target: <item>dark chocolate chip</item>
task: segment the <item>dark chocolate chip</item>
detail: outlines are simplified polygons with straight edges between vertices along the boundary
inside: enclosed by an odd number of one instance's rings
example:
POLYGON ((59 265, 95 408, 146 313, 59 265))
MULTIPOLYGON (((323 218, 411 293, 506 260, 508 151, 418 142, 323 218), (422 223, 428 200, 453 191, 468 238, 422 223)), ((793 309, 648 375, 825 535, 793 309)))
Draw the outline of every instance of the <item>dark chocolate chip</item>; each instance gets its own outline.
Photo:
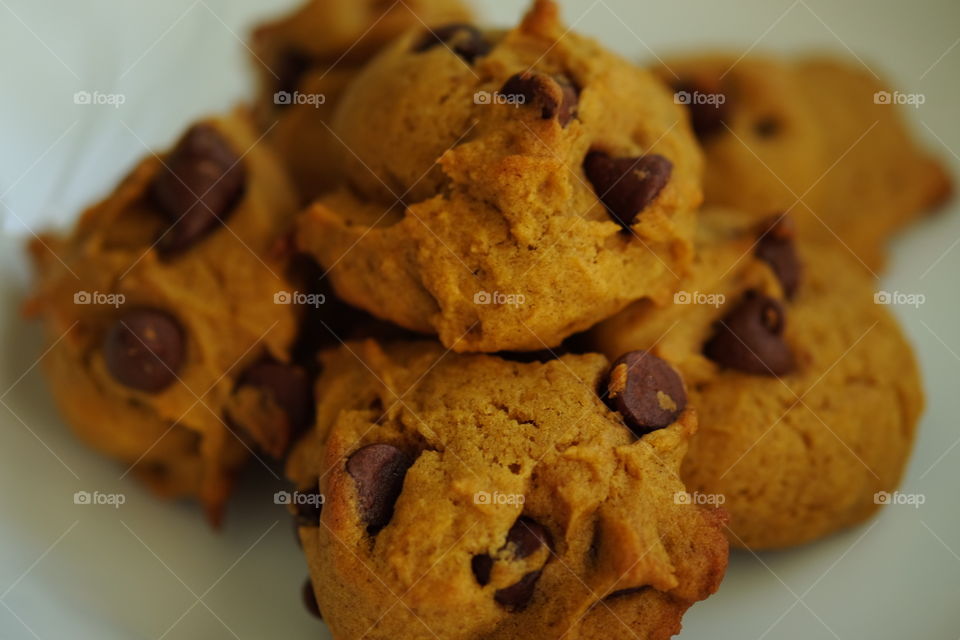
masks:
POLYGON ((197 124, 188 131, 165 160, 165 165, 153 181, 152 190, 153 198, 171 225, 157 242, 157 249, 161 254, 169 256, 188 249, 215 228, 219 222, 226 219, 240 198, 244 188, 245 170, 240 158, 216 129, 210 124, 197 124))
POLYGON ((473 557, 471 561, 471 567, 477 581, 480 586, 484 586, 489 583, 493 564, 493 558, 487 554, 478 554, 473 557))
POLYGON ((394 505, 402 490, 405 475, 413 461, 400 449, 388 444, 374 444, 363 447, 351 455, 346 464, 347 471, 353 478, 356 484, 361 517, 366 522, 368 532, 374 534, 388 524, 393 514, 394 505))
POLYGON ((555 118, 561 126, 566 126, 575 115, 578 99, 578 93, 573 84, 564 76, 554 76, 528 71, 516 74, 508 79, 500 90, 500 95, 511 96, 523 96, 522 104, 536 107, 540 109, 542 119, 547 120, 555 118))
POLYGON ((295 522, 298 527, 318 527, 319 525, 323 504, 322 495, 317 489, 311 489, 307 490, 298 490, 299 499, 294 501, 295 517, 295 522))
POLYGON ((529 573, 523 576, 520 581, 510 586, 497 590, 494 595, 495 601, 512 611, 519 611, 525 608, 529 603, 533 596, 536 584, 542 572, 540 569, 529 573))
POLYGON ((794 359, 789 346, 784 339, 785 311, 780 302, 754 290, 750 290, 733 310, 728 313, 716 326, 714 334, 704 347, 704 355, 723 366, 748 373, 762 375, 784 375, 793 369, 794 359))
MULTIPOLYGON (((287 49, 280 55, 273 71, 277 77, 276 84, 276 91, 291 93, 296 90, 303 75, 311 67, 311 57, 296 49, 287 49)), ((289 106, 289 102, 281 104, 275 103, 277 107, 289 106)))
POLYGON ((674 85, 675 96, 685 98, 682 102, 689 112, 692 128, 699 139, 704 140, 724 130, 724 123, 728 117, 728 110, 724 95, 718 92, 708 91, 698 85, 688 82, 680 82, 674 85))
POLYGON ((185 346, 183 332, 178 322, 166 312, 153 309, 138 309, 126 313, 119 317, 106 333, 102 348, 107 368, 117 381, 128 387, 147 392, 160 392, 174 381, 183 362, 185 346))
POLYGON ((779 280, 788 299, 792 299, 795 294, 800 283, 802 267, 795 245, 795 229, 792 219, 785 217, 780 217, 767 226, 760 237, 755 250, 755 255, 769 265, 779 280))
POLYGON ((686 394, 682 380, 677 372, 663 360, 645 351, 639 350, 626 353, 616 360, 611 367, 607 385, 608 401, 612 409, 620 413, 628 427, 639 436, 672 424, 686 405, 686 394))
POLYGON ((526 558, 536 552, 540 547, 552 543, 547 529, 531 518, 521 516, 513 525, 508 533, 506 542, 508 546, 512 545, 514 557, 518 559, 526 558))
POLYGON ((312 386, 310 378, 305 369, 296 365, 281 363, 271 359, 264 359, 253 364, 239 377, 238 386, 251 386, 262 390, 269 395, 280 409, 288 416, 293 433, 299 433, 309 424, 312 409, 312 386))
POLYGON ((492 47, 481 32, 475 26, 465 23, 452 23, 428 31, 414 47, 415 52, 423 52, 442 44, 448 47, 469 64, 473 63, 476 58, 481 57, 489 53, 492 47))
POLYGON ((595 191, 608 210, 612 218, 626 228, 634 224, 643 210, 653 202, 669 181, 672 171, 672 162, 661 155, 653 154, 637 157, 614 158, 602 151, 592 151, 587 156, 584 163, 584 170, 595 191))
POLYGON ((754 130, 757 136, 763 138, 770 138, 778 134, 781 128, 781 124, 775 117, 769 116, 757 121, 754 126, 754 130))
POLYGON ((311 580, 308 578, 305 582, 302 588, 302 595, 304 604, 308 611, 310 613, 315 617, 322 620, 322 616, 317 602, 314 589, 311 580))

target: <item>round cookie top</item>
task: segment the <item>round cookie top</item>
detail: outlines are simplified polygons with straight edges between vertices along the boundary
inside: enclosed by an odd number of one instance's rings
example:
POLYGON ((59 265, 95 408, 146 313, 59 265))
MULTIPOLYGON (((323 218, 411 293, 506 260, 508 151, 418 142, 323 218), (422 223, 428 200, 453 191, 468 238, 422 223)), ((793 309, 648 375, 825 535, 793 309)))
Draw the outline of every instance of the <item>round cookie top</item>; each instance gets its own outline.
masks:
POLYGON ((463 24, 406 34, 374 59, 342 96, 334 129, 347 150, 344 188, 318 201, 300 220, 299 243, 326 267, 341 297, 385 319, 417 331, 438 334, 443 343, 457 351, 535 350, 550 347, 645 295, 664 300, 689 261, 702 161, 683 111, 653 76, 562 26, 553 3, 539 0, 517 29, 491 33, 463 24))
POLYGON ((681 469, 690 491, 722 495, 731 518, 731 544, 756 548, 774 548, 802 544, 864 519, 876 510, 875 493, 895 489, 909 455, 923 397, 914 357, 895 320, 875 298, 873 282, 841 246, 802 240, 798 243, 787 218, 756 226, 739 212, 709 208, 702 211, 696 265, 671 306, 662 309, 641 301, 597 327, 592 334, 595 345, 610 355, 629 349, 648 349, 680 370, 688 386, 689 405, 699 414, 700 426, 681 469))
MULTIPOLYGON (((300 532, 323 615, 336 637, 405 638, 436 634, 444 638, 591 638, 618 635, 665 639, 678 632, 683 611, 716 589, 727 564, 722 511, 689 503, 677 473, 695 422, 667 374, 659 391, 673 395, 675 421, 639 436, 598 396, 598 388, 621 388, 604 357, 594 354, 525 363, 484 355, 454 355, 432 342, 381 344, 370 342, 349 344, 324 356, 325 373, 318 382, 318 427, 292 454, 287 472, 300 488, 323 495, 322 511, 300 519, 300 532)), ((627 377, 655 368, 652 355, 640 365, 632 360, 627 377)), ((654 389, 633 381, 624 393, 644 395, 654 389)))

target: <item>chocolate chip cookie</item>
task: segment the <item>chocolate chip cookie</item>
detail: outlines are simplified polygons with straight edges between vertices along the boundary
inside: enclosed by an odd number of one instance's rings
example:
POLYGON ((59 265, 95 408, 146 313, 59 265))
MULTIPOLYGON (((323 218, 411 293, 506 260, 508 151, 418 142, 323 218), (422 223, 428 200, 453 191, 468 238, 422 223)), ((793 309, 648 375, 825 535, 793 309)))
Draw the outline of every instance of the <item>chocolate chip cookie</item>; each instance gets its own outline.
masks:
POLYGON ((913 355, 892 315, 876 301, 873 282, 846 251, 834 243, 799 242, 788 218, 780 217, 756 227, 740 211, 704 209, 693 276, 682 283, 674 304, 664 309, 642 300, 599 326, 591 333, 597 347, 610 356, 631 349, 648 349, 679 370, 687 383, 688 403, 699 415, 700 426, 681 469, 689 490, 709 496, 722 496, 730 517, 731 544, 756 548, 777 548, 804 543, 864 520, 877 510, 874 493, 896 488, 910 452, 924 397, 913 355))
POLYGON ((392 44, 365 69, 342 97, 334 129, 351 152, 344 162, 344 186, 312 205, 299 223, 299 245, 328 269, 337 293, 348 302, 408 329, 436 335, 455 351, 535 350, 550 347, 643 296, 667 300, 673 283, 689 264, 696 207, 700 204, 701 158, 685 116, 659 81, 592 41, 565 30, 553 3, 540 0, 517 28, 507 32, 485 31, 469 25, 409 33, 392 44))
POLYGON ((733 207, 759 220, 779 211, 789 211, 802 231, 825 241, 839 241, 869 269, 880 268, 890 236, 948 198, 952 187, 944 167, 913 140, 902 116, 902 107, 891 102, 895 93, 864 68, 833 59, 782 60, 772 57, 706 54, 667 61, 657 74, 675 87, 677 100, 687 105, 706 156, 704 187, 706 203, 733 207))
POLYGON ((317 383, 317 428, 292 455, 287 471, 306 496, 322 496, 322 507, 298 510, 299 531, 323 617, 336 638, 598 638, 621 637, 668 638, 678 632, 683 611, 718 588, 728 555, 721 510, 690 503, 677 473, 689 439, 695 430, 695 415, 685 407, 684 385, 675 371, 652 354, 632 353, 612 365, 601 355, 570 355, 544 362, 524 363, 486 355, 455 355, 430 342, 380 343, 350 343, 324 357, 324 373, 317 383))
POLYGON ((43 359, 52 392, 66 420, 86 442, 129 467, 160 494, 197 496, 216 523, 235 472, 255 447, 275 456, 283 453, 292 434, 311 420, 311 382, 304 370, 291 364, 290 349, 296 336, 298 307, 290 297, 296 292, 285 274, 289 250, 277 251, 297 209, 294 193, 274 156, 260 145, 248 113, 240 112, 194 124, 170 152, 142 160, 108 198, 86 211, 69 236, 43 235, 30 246, 39 275, 38 289, 28 308, 45 323, 50 346, 43 359))
POLYGON ((258 77, 257 116, 270 144, 275 148, 291 175, 303 201, 307 202, 335 185, 342 160, 348 152, 329 129, 340 95, 366 62, 388 42, 408 29, 470 21, 470 11, 458 0, 405 0, 401 2, 383 2, 379 0, 310 0, 293 13, 256 28, 251 39, 254 67, 258 77))

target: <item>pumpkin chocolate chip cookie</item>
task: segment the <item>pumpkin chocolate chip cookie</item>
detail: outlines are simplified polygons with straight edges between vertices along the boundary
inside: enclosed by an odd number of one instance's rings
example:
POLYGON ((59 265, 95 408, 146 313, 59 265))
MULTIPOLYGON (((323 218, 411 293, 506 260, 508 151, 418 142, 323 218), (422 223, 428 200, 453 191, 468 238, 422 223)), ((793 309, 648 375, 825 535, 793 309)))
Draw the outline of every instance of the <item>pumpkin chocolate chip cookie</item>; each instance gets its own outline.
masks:
POLYGON ((43 359, 54 397, 69 424, 89 444, 129 466, 160 494, 198 496, 216 523, 234 474, 255 446, 275 456, 283 452, 292 433, 310 421, 311 383, 305 372, 291 363, 290 348, 295 339, 297 306, 285 303, 293 288, 285 276, 286 255, 273 251, 297 212, 295 196, 275 158, 260 145, 247 113, 239 112, 192 126, 169 153, 142 160, 107 199, 87 210, 69 236, 44 235, 30 246, 39 274, 38 291, 27 308, 44 321, 51 347, 43 359))
POLYGON ((362 66, 387 43, 407 30, 470 21, 470 11, 458 0, 405 0, 401 2, 384 2, 380 0, 311 0, 289 15, 256 28, 251 43, 259 85, 256 107, 258 121, 289 172, 304 202, 311 200, 335 184, 343 157, 348 152, 329 129, 340 95, 362 66))
POLYGON ((687 384, 688 404, 698 413, 700 426, 681 469, 689 490, 724 497, 733 545, 771 549, 804 543, 868 518, 877 508, 875 493, 896 488, 909 455, 924 398, 914 357, 897 324, 885 308, 875 302, 872 281, 845 250, 833 243, 797 242, 788 218, 756 227, 741 213, 706 208, 702 213, 694 275, 683 282, 672 306, 661 308, 642 300, 592 330, 594 344, 610 356, 631 349, 647 349, 680 370, 687 384))
POLYGON ((351 152, 344 162, 344 186, 314 204, 300 220, 298 242, 328 270, 339 297, 375 315, 412 330, 436 335, 455 351, 534 350, 551 347, 644 296, 667 300, 675 279, 689 265, 696 206, 700 203, 701 158, 685 115, 658 80, 588 39, 566 31, 552 2, 540 0, 517 28, 507 32, 484 31, 462 24, 444 31, 410 33, 393 43, 365 68, 341 99, 334 129, 351 152))
POLYGON ((541 363, 521 363, 487 355, 451 355, 434 342, 380 343, 354 342, 324 356, 324 373, 317 383, 318 419, 316 430, 296 448, 287 472, 305 494, 323 497, 298 513, 299 530, 322 615, 336 638, 594 638, 623 637, 667 638, 678 632, 683 611, 716 590, 728 561, 722 511, 689 503, 677 474, 696 416, 684 407, 683 385, 677 373, 651 354, 630 354, 612 367, 600 354, 568 356, 541 363), (608 409, 597 391, 617 396, 608 409))
POLYGON ((789 211, 802 231, 825 241, 839 241, 870 269, 882 266, 886 244, 896 231, 918 218, 950 196, 951 182, 942 164, 918 146, 908 131, 900 106, 892 103, 890 90, 865 69, 837 60, 803 58, 785 61, 770 57, 705 54, 668 61, 656 72, 676 89, 678 101, 686 103, 706 157, 704 191, 706 204, 733 207, 760 220, 777 211, 789 211))

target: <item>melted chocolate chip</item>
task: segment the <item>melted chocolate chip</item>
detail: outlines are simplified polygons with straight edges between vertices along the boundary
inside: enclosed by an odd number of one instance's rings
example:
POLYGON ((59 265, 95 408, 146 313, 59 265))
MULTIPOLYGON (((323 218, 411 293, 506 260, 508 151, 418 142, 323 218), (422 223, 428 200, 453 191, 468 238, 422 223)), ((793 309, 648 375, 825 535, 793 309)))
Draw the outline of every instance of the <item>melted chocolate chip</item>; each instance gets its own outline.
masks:
POLYGON ((718 92, 709 91, 702 87, 690 82, 680 82, 674 85, 675 95, 680 102, 686 107, 689 113, 693 130, 700 140, 705 140, 723 131, 725 122, 728 117, 728 109, 724 95, 718 92))
POLYGON ((548 530, 533 519, 526 517, 521 517, 513 525, 507 535, 507 545, 513 548, 514 557, 518 559, 526 558, 536 552, 542 546, 551 544, 548 530))
POLYGON ((606 207, 612 218, 626 229, 634 224, 643 210, 653 202, 669 181, 672 171, 672 163, 665 157, 655 154, 636 157, 614 158, 602 151, 592 151, 587 156, 584 163, 584 170, 596 193, 606 207))
POLYGON ((400 449, 388 444, 374 444, 363 447, 351 455, 346 464, 346 470, 355 481, 361 518, 366 522, 368 532, 373 535, 387 525, 392 517, 395 503, 402 490, 405 476, 413 461, 400 449))
POLYGON ((252 364, 239 378, 238 387, 251 386, 262 390, 270 396, 278 407, 288 416, 293 433, 298 433, 308 426, 312 411, 312 387, 310 378, 305 369, 295 365, 281 363, 271 359, 265 359, 252 364))
POLYGON ((529 573, 523 576, 520 581, 510 586, 497 590, 494 595, 495 601, 512 611, 521 611, 528 605, 534 594, 536 584, 542 572, 540 569, 529 573))
POLYGON ((620 413, 628 427, 639 436, 672 424, 686 405, 686 393, 680 375, 663 360, 645 351, 632 351, 621 356, 612 365, 607 384, 607 398, 612 409, 620 413))
POLYGON ((492 47, 481 32, 475 26, 465 23, 452 23, 428 31, 414 47, 414 51, 420 53, 441 45, 445 45, 469 64, 473 63, 477 57, 481 57, 489 53, 492 47))
POLYGON ((785 311, 780 302, 761 293, 750 290, 735 308, 731 311, 716 325, 714 334, 704 347, 704 354, 710 359, 725 367, 752 374, 780 376, 789 372, 794 368, 794 359, 789 346, 784 339, 785 311))
POLYGON ((478 554, 473 557, 471 561, 471 567, 477 581, 480 586, 484 586, 489 583, 493 564, 493 558, 487 554, 478 554))
POLYGON ((757 136, 761 138, 770 138, 778 134, 781 128, 781 123, 774 116, 769 116, 757 121, 754 125, 754 131, 757 136))
POLYGON ((185 251, 217 227, 218 222, 226 219, 240 198, 244 188, 245 171, 242 163, 227 141, 211 124, 197 124, 188 131, 165 160, 165 166, 154 179, 151 190, 153 198, 171 225, 157 242, 157 249, 162 255, 169 256, 185 251))
POLYGON ((780 282, 788 299, 792 299, 795 294, 800 283, 802 268, 795 244, 795 228, 791 218, 781 217, 769 224, 760 237, 755 250, 755 256, 769 265, 780 282))
POLYGON ((572 82, 564 76, 550 76, 540 73, 527 71, 516 74, 508 79, 500 90, 500 94, 508 96, 523 96, 522 104, 540 108, 541 118, 545 120, 556 118, 560 126, 566 126, 575 115, 578 99, 578 93, 572 82))
POLYGON ((116 380, 127 387, 147 392, 158 392, 169 386, 176 378, 184 359, 185 346, 183 332, 178 322, 165 312, 153 309, 138 309, 126 313, 119 317, 107 332, 103 342, 102 349, 107 368, 116 380))

